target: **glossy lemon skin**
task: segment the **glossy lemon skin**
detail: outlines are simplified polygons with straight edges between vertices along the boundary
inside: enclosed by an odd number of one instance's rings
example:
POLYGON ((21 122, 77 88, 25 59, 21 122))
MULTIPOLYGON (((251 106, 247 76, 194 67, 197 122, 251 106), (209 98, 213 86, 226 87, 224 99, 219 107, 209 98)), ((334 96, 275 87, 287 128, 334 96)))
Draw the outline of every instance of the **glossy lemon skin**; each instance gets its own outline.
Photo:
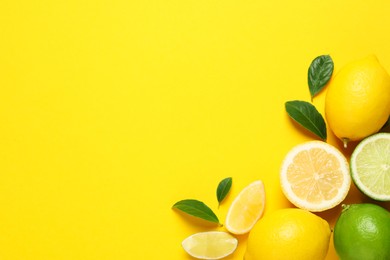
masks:
POLYGON ((353 141, 357 141, 379 131, 386 122, 390 114, 390 77, 384 68, 379 64, 378 59, 374 56, 370 56, 363 59, 349 63, 339 71, 329 84, 326 95, 325 104, 325 113, 328 125, 335 135, 342 140, 353 141))
POLYGON ((283 260, 287 259, 294 260, 311 260, 316 259, 318 260, 325 259, 328 250, 331 231, 328 223, 323 219, 308 211, 295 208, 289 209, 281 209, 264 216, 255 226, 249 234, 247 248, 244 258, 246 260, 283 260))

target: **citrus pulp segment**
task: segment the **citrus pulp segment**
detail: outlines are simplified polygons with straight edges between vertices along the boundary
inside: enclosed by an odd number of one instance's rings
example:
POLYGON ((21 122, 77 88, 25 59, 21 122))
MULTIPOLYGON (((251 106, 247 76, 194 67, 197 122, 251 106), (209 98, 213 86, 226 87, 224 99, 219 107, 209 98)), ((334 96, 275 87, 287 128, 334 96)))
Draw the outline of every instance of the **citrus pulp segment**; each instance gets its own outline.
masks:
POLYGON ((202 232, 196 233, 190 236, 183 240, 182 245, 184 249, 187 253, 193 257, 200 259, 220 259, 225 257, 233 253, 237 247, 238 240, 230 234, 226 232, 220 231, 210 231, 206 232, 202 232))
POLYGON ((351 168, 352 178, 357 187, 365 194, 371 198, 382 201, 390 201, 390 133, 381 133, 370 136, 359 143, 353 152, 351 158, 351 168))
POLYGON ((265 207, 265 194, 264 185, 261 179, 253 182, 244 188, 237 196, 232 203, 229 209, 226 217, 225 226, 228 231, 234 234, 244 234, 250 231, 262 215, 265 207))
POLYGON ((305 143, 295 146, 286 156, 282 164, 280 175, 281 187, 283 192, 289 201, 300 208, 315 212, 323 211, 334 207, 343 201, 350 189, 351 179, 347 160, 341 152, 333 146, 321 141, 310 141, 305 143))

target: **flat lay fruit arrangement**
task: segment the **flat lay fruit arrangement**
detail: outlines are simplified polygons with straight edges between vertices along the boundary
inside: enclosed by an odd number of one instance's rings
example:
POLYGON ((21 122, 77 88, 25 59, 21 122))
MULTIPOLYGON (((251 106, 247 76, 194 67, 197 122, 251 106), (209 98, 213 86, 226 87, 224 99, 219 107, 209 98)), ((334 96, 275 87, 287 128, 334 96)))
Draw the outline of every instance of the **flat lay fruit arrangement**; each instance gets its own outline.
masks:
MULTIPOLYGON (((200 259, 220 259, 234 254, 240 235, 248 234, 246 249, 244 260, 278 259, 317 260, 325 259, 330 245, 334 246, 338 256, 343 260, 362 259, 390 260, 390 212, 379 204, 390 202, 390 134, 383 129, 388 125, 390 113, 390 77, 377 58, 373 55, 351 62, 333 74, 334 66, 332 58, 328 55, 320 55, 313 60, 308 70, 308 84, 312 102, 298 100, 286 101, 285 108, 287 115, 302 128, 311 133, 316 139, 296 145, 280 161, 280 187, 285 197, 294 207, 281 209, 265 213, 267 186, 259 179, 247 185, 234 199, 223 221, 204 203, 195 199, 185 199, 174 203, 173 209, 213 223, 221 230, 212 230, 193 234, 182 241, 182 247, 192 257, 200 259), (362 193, 370 202, 345 204, 343 202, 349 193, 352 184, 362 193), (325 118, 320 114, 312 101, 320 91, 326 91, 325 106, 325 118), (336 207, 342 208, 333 227, 319 213, 336 207), (327 126, 343 145, 339 148, 327 143, 327 126), (352 143, 356 145, 348 157, 346 150, 352 143)), ((223 203, 233 184, 233 179, 229 177, 220 181, 217 187, 216 197, 219 204, 223 203)))

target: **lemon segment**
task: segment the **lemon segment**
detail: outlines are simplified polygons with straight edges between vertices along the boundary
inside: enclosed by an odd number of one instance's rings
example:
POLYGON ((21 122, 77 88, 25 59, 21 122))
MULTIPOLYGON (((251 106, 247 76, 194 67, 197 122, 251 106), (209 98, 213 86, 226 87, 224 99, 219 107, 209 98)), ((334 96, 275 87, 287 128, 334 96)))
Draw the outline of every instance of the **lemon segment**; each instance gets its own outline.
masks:
POLYGON ((220 259, 225 257, 233 253, 236 249, 238 244, 238 240, 230 234, 226 232, 220 231, 210 231, 208 232, 202 232, 196 233, 190 236, 183 240, 182 245, 184 249, 187 253, 193 257, 200 259, 220 259))
POLYGON ((225 223, 226 228, 230 233, 239 235, 244 234, 250 231, 256 223, 261 217, 263 213, 265 206, 265 191, 263 182, 260 180, 258 180, 253 182, 243 189, 237 196, 234 200, 229 208, 226 218, 225 223))
POLYGON ((348 193, 350 188, 351 180, 348 163, 343 154, 333 146, 321 141, 310 141, 296 146, 289 151, 282 163, 280 174, 281 189, 288 200, 296 206, 300 208, 315 212, 323 211, 334 207, 342 202, 348 193))
POLYGON ((383 201, 390 201, 390 133, 379 133, 368 137, 359 143, 353 152, 351 158, 351 168, 352 178, 357 187, 366 195, 373 199, 383 201))

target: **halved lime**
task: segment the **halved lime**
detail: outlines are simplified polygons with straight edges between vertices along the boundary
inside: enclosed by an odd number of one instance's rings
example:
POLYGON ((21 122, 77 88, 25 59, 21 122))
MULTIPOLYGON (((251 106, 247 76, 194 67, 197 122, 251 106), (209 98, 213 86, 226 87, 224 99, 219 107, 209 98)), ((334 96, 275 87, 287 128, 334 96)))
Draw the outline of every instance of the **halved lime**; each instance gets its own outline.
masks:
POLYGON ((351 158, 351 163, 350 163, 352 178, 357 187, 370 198, 381 201, 390 201, 390 133, 378 133, 366 138, 359 143, 353 152, 351 158))

